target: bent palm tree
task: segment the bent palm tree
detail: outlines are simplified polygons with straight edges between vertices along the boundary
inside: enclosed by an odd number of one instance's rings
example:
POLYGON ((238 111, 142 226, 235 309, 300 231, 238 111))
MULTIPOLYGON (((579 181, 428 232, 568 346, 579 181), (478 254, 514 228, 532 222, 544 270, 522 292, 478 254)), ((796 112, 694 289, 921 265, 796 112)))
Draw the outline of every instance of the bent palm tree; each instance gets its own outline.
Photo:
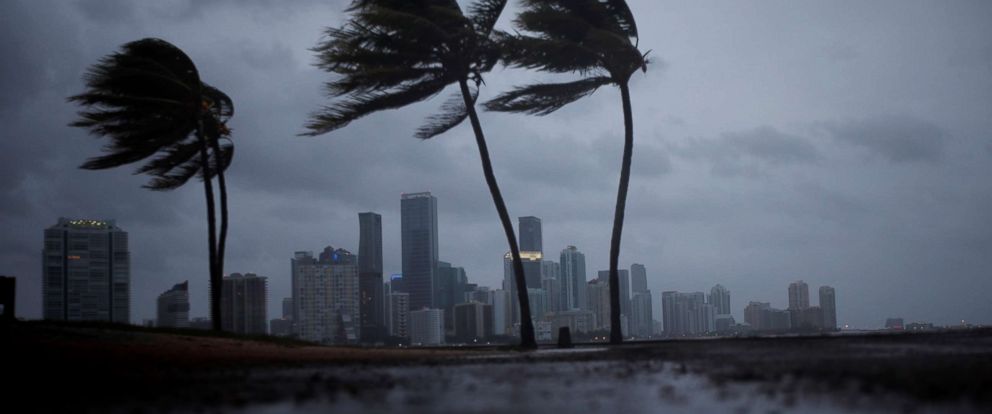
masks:
POLYGON ((89 159, 79 168, 88 169, 107 169, 150 159, 134 173, 151 175, 151 180, 143 187, 156 191, 173 190, 183 185, 196 175, 203 181, 207 205, 211 303, 211 317, 215 331, 221 328, 220 300, 223 263, 228 217, 224 172, 233 159, 233 148, 225 122, 233 115, 233 101, 221 91, 202 82, 194 64, 182 50, 164 40, 148 38, 124 44, 121 51, 104 58, 90 69, 85 78, 87 91, 68 99, 86 108, 70 126, 85 128, 95 135, 110 138, 110 143, 104 147, 105 155, 89 159), (220 191, 221 219, 220 242, 217 241, 216 218, 212 180, 216 175, 220 191))
POLYGON ((629 86, 630 77, 639 69, 646 70, 647 61, 637 48, 637 30, 632 13, 624 0, 522 0, 524 9, 514 22, 517 27, 533 35, 499 33, 504 62, 511 66, 557 73, 579 73, 584 79, 567 83, 537 84, 516 88, 484 104, 489 111, 520 112, 535 115, 547 115, 566 105, 592 93, 601 86, 613 84, 620 88, 624 120, 625 140, 611 241, 609 278, 611 310, 611 343, 617 344, 622 342, 619 294, 618 261, 630 173, 633 143, 633 125, 629 86))
POLYGON ((342 27, 327 30, 326 37, 314 50, 318 56, 318 68, 342 76, 327 84, 328 94, 339 101, 313 114, 304 135, 320 135, 343 127, 355 120, 377 111, 399 108, 431 98, 453 83, 458 85, 460 91, 442 106, 442 112, 429 118, 427 124, 418 129, 415 136, 421 139, 428 139, 443 133, 469 119, 475 136, 486 181, 495 205, 511 251, 521 317, 521 346, 528 348, 536 347, 522 263, 513 227, 493 171, 485 138, 474 106, 482 74, 492 69, 498 59, 498 47, 489 39, 492 29, 506 4, 506 0, 480 0, 470 5, 467 17, 455 0, 354 0, 348 10, 353 16, 342 27))

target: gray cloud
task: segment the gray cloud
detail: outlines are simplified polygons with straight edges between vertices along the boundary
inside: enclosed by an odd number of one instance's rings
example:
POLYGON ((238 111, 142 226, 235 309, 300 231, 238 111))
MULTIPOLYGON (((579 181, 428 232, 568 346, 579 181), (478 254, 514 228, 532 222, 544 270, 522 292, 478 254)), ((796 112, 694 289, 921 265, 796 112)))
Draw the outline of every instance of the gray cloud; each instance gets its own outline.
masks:
POLYGON ((762 175, 770 167, 807 164, 816 163, 822 156, 813 144, 801 137, 781 132, 771 126, 763 126, 748 130, 723 133, 720 137, 713 139, 690 138, 683 143, 672 145, 672 152, 683 159, 704 161, 711 165, 712 172, 718 175, 733 176, 737 175, 754 176, 762 175))
POLYGON ((949 136, 944 130, 932 123, 911 116, 901 115, 890 115, 837 123, 825 123, 822 128, 832 137, 841 142, 865 148, 870 152, 894 162, 937 162, 942 158, 949 136))

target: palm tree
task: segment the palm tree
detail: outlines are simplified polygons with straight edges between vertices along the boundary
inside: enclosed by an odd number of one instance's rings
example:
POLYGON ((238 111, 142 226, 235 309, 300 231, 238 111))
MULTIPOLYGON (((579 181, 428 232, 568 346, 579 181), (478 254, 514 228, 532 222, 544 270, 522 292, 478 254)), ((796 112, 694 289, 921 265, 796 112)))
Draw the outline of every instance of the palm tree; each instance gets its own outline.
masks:
POLYGON ((109 138, 110 142, 104 148, 105 154, 85 161, 79 168, 95 170, 112 168, 147 160, 135 173, 153 177, 144 187, 156 191, 165 191, 179 188, 196 175, 203 181, 207 204, 211 305, 211 317, 215 331, 221 328, 220 298, 228 218, 226 186, 223 173, 233 160, 233 148, 226 123, 233 114, 233 101, 221 91, 201 81, 196 67, 187 55, 177 47, 161 39, 148 38, 124 44, 120 51, 103 58, 86 73, 86 92, 68 98, 83 107, 77 120, 69 125, 88 129, 92 135, 109 138), (217 241, 216 218, 212 180, 215 176, 219 180, 221 219, 220 242, 217 241))
POLYGON ((609 277, 611 308, 611 343, 618 344, 622 342, 620 315, 618 263, 626 200, 629 183, 633 142, 633 125, 629 86, 629 79, 638 69, 646 71, 646 54, 641 54, 637 47, 637 30, 633 15, 624 0, 522 0, 523 10, 513 23, 526 34, 497 33, 503 51, 502 60, 510 66, 559 73, 576 73, 582 76, 581 80, 565 83, 542 83, 516 88, 486 103, 488 111, 519 112, 543 116, 592 93, 601 86, 612 84, 620 88, 623 112, 625 137, 621 171, 616 203, 611 243, 609 277))
POLYGON ((327 85, 328 94, 337 101, 313 114, 307 125, 306 135, 316 136, 339 129, 364 116, 382 110, 398 108, 429 99, 442 91, 448 85, 457 84, 460 91, 443 104, 441 113, 433 116, 414 134, 417 138, 428 139, 443 133, 469 119, 475 136, 486 181, 495 205, 511 251, 521 317, 521 346, 527 349, 536 347, 522 263, 513 227, 493 171, 485 138, 474 106, 483 73, 490 71, 498 60, 499 50, 490 38, 492 30, 506 4, 506 0, 479 0, 470 5, 466 15, 455 0, 354 0, 348 10, 352 18, 341 27, 326 30, 326 38, 313 49, 318 55, 318 68, 341 76, 327 85))

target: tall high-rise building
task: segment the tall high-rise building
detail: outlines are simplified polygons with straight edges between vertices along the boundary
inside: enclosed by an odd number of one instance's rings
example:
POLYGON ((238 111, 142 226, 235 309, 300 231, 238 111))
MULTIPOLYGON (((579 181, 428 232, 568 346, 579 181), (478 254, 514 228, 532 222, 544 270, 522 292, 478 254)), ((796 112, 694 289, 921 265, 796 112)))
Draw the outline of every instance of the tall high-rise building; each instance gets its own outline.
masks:
MULTIPOLYGON (((521 259, 524 270, 524 276, 528 291, 531 289, 540 289, 542 285, 541 279, 543 256, 541 252, 537 251, 520 251, 521 259)), ((512 318, 511 323, 519 323, 519 306, 516 282, 511 252, 507 252, 504 256, 504 277, 503 288, 510 293, 512 318)), ((531 311, 532 317, 537 317, 532 304, 531 311)))
POLYGON ((834 330, 837 328, 836 313, 836 302, 835 289, 829 286, 823 286, 819 288, 819 306, 822 312, 823 323, 823 327, 828 330, 834 330))
POLYGON ((705 302, 705 295, 701 292, 682 293, 673 291, 662 292, 663 326, 664 334, 669 337, 677 337, 701 335, 715 330, 715 308, 705 302))
POLYGON ((633 335, 640 337, 647 337, 653 335, 653 328, 654 324, 651 294, 649 290, 634 292, 631 302, 630 331, 633 335))
POLYGON ((410 341, 411 345, 416 345, 431 346, 444 344, 445 339, 443 310, 439 309, 422 309, 409 312, 410 328, 410 341))
POLYGON ((108 321, 122 323, 130 323, 130 254, 128 248, 128 234, 114 224, 113 220, 96 220, 60 218, 57 224, 44 230, 43 269, 42 287, 43 295, 43 319, 77 321, 108 321))
POLYGON ((804 281, 800 280, 790 284, 788 289, 789 295, 789 309, 804 309, 809 307, 809 293, 808 286, 804 281))
POLYGON ((463 267, 454 267, 449 262, 438 261, 437 283, 437 296, 435 299, 435 304, 436 308, 444 310, 445 322, 445 330, 452 333, 454 329, 454 306, 465 301, 464 295, 467 283, 468 284, 466 272, 463 267))
POLYGON ((382 339, 385 330, 384 315, 385 306, 383 292, 382 235, 381 215, 373 212, 359 213, 360 234, 358 262, 360 295, 360 321, 362 342, 371 343, 382 339))
POLYGON ((745 320, 750 326, 752 330, 759 331, 780 331, 792 328, 791 321, 792 317, 790 311, 772 308, 769 302, 757 302, 751 301, 745 309, 745 320))
POLYGON ((455 323, 454 336, 461 342, 467 343, 479 340, 485 340, 493 335, 493 309, 492 305, 475 302, 468 302, 459 304, 454 306, 454 310, 455 314, 454 318, 455 323))
POLYGON ((642 264, 633 263, 630 268, 631 286, 632 293, 645 292, 649 290, 647 284, 646 267, 642 264))
POLYGON ((513 311, 510 305, 513 303, 509 290, 498 289, 491 292, 489 304, 493 306, 493 327, 495 335, 510 335, 513 327, 512 319, 513 311))
MULTIPOLYGON (((559 279, 553 278, 542 278, 542 289, 545 295, 544 301, 546 305, 546 312, 557 312, 561 311, 560 302, 561 297, 559 279)), ((543 317, 543 315, 534 315, 537 317, 543 317)))
POLYGON ((294 306, 293 297, 288 297, 283 299, 282 304, 282 319, 292 320, 293 310, 294 306))
POLYGON ((233 273, 223 278, 221 300, 222 329, 229 332, 252 335, 263 335, 267 333, 267 293, 266 278, 252 273, 247 273, 243 275, 239 273, 233 273))
POLYGON ((401 198, 401 236, 403 287, 405 292, 410 293, 410 309, 414 310, 436 307, 435 296, 437 287, 438 247, 437 199, 428 192, 403 194, 401 198))
POLYGON ((595 316, 595 325, 597 330, 606 330, 610 329, 611 323, 610 317, 611 313, 610 307, 609 284, 607 279, 595 279, 588 282, 586 290, 587 294, 587 304, 586 309, 592 312, 595 316))
POLYGON ((360 315, 360 281, 358 269, 358 258, 348 251, 328 246, 321 255, 321 260, 315 260, 311 254, 297 254, 293 261, 293 282, 294 330, 297 337, 305 340, 329 344, 356 343, 361 336, 360 315))
POLYGON ((542 227, 541 219, 536 216, 518 217, 519 237, 519 251, 530 251, 543 252, 542 227))
MULTIPOLYGON (((627 269, 618 269, 619 287, 620 287, 619 294, 621 313, 623 315, 630 315, 630 276, 627 269)), ((609 280, 609 270, 603 270, 598 272, 598 278, 605 281, 609 280)))
POLYGON ((715 309, 716 315, 728 315, 731 313, 730 296, 730 291, 718 283, 711 289, 708 301, 715 309))
POLYGON ((389 299, 388 328, 390 336, 402 338, 409 338, 409 294, 405 292, 390 292, 389 299))
POLYGON ((176 284, 170 289, 160 295, 157 300, 157 315, 156 326, 161 327, 168 327, 185 328, 189 327, 189 308, 190 310, 188 287, 188 280, 182 283, 176 284))
POLYGON ((574 246, 568 246, 560 253, 560 268, 562 284, 561 288, 562 294, 561 306, 563 310, 570 310, 585 309, 587 303, 586 292, 587 284, 585 262, 584 255, 574 246))

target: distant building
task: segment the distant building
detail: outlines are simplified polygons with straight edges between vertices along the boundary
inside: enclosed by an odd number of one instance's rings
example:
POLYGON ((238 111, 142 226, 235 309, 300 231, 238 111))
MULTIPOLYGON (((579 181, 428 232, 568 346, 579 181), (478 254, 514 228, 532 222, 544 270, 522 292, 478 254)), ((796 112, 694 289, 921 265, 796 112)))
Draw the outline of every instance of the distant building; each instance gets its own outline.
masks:
POLYGON ((804 281, 800 280, 790 284, 788 289, 789 295, 789 309, 804 309, 809 307, 809 291, 808 286, 804 281))
POLYGON ((541 289, 534 289, 528 288, 527 290, 530 309, 533 321, 540 320, 548 312, 547 299, 547 294, 545 290, 541 289))
POLYGON ((731 331, 736 327, 736 323, 733 317, 729 314, 722 314, 715 317, 715 332, 721 333, 725 333, 731 331))
POLYGON ((0 276, 0 323, 5 322, 10 322, 15 320, 16 300, 16 277, 0 276))
POLYGON ((752 330, 759 331, 783 331, 791 328, 791 315, 789 311, 772 308, 769 302, 755 302, 751 301, 745 309, 745 320, 750 326, 752 330))
POLYGON ((359 213, 360 235, 358 261, 360 301, 359 317, 362 342, 373 343, 381 340, 385 332, 384 312, 385 308, 383 289, 382 241, 382 230, 381 215, 373 212, 359 213))
POLYGON ((293 312, 294 304, 292 298, 284 298, 282 302, 282 314, 281 318, 273 319, 269 321, 269 333, 274 336, 292 336, 294 331, 293 326, 293 312))
POLYGON ((392 292, 389 296, 390 310, 388 317, 388 327, 390 336, 401 338, 409 338, 409 318, 410 314, 409 305, 409 294, 405 292, 392 292))
POLYGON ((531 216, 518 218, 519 238, 519 251, 530 251, 543 252, 542 223, 540 218, 531 216))
POLYGON ((573 310, 558 312, 550 316, 551 330, 553 336, 553 340, 557 340, 558 331, 560 327, 569 327, 572 334, 590 332, 596 330, 596 318, 592 311, 576 309, 573 310))
POLYGON ((817 306, 812 306, 801 309, 790 309, 791 328, 795 330, 822 330, 824 327, 824 316, 821 308, 817 306))
POLYGON ((587 281, 584 255, 574 246, 568 246, 561 251, 559 264, 562 284, 561 285, 562 298, 560 306, 562 310, 573 310, 584 309, 587 303, 586 293, 587 281))
POLYGON ((212 325, 212 321, 208 318, 202 317, 194 317, 190 322, 190 329, 208 330, 212 330, 213 329, 212 325))
POLYGON ((348 251, 327 246, 321 256, 321 260, 315 260, 310 252, 297 252, 292 262, 294 291, 293 295, 294 315, 293 324, 296 336, 304 340, 328 344, 350 344, 358 342, 360 335, 360 279, 358 269, 358 258, 348 251))
POLYGON ((641 291, 634 293, 631 302, 631 310, 630 321, 631 329, 630 334, 642 338, 652 336, 653 327, 652 306, 651 292, 649 291, 641 291))
MULTIPOLYGON (((620 289, 619 294, 621 309, 621 315, 630 315, 630 277, 627 269, 618 269, 618 276, 620 289)), ((602 270, 598 272, 598 278, 605 281, 609 280, 609 270, 602 270)))
POLYGON ((548 311, 555 312, 565 310, 562 305, 566 299, 566 295, 563 291, 562 287, 567 282, 563 280, 560 263, 549 260, 542 261, 541 282, 541 288, 545 290, 547 294, 548 311))
POLYGON ((827 286, 823 286, 819 288, 819 306, 822 311, 823 325, 824 329, 831 330, 837 330, 836 307, 836 294, 834 288, 827 286))
POLYGON ((263 335, 267 333, 267 279, 252 273, 247 273, 243 275, 239 273, 233 273, 222 279, 221 309, 222 329, 229 332, 252 335, 263 335))
POLYGON ((594 314, 595 318, 595 326, 594 330, 606 330, 610 329, 610 305, 608 281, 603 279, 595 279, 588 282, 586 287, 587 297, 587 303, 586 308, 594 314))
POLYGON ((662 293, 663 328, 665 336, 672 337, 699 336, 715 330, 715 307, 705 302, 705 296, 702 292, 682 293, 674 291, 667 291, 662 293))
POLYGON ((435 298, 438 263, 438 238, 437 199, 428 192, 403 194, 401 198, 401 243, 402 255, 403 291, 410 293, 410 309, 432 308, 436 306, 435 298))
POLYGON ((885 324, 885 328, 892 330, 905 330, 904 322, 903 318, 887 318, 885 324))
POLYGON ((630 270, 631 284, 632 293, 648 291, 646 269, 643 264, 632 263, 630 270))
POLYGON ((433 346, 444 344, 445 335, 443 321, 444 321, 443 310, 439 309, 422 309, 409 312, 410 318, 410 341, 411 345, 433 346))
MULTIPOLYGON (((538 251, 520 251, 521 260, 522 262, 527 289, 541 289, 542 257, 542 253, 538 251)), ((511 251, 504 254, 504 282, 503 284, 504 290, 510 291, 512 319, 512 323, 519 323, 519 307, 516 282, 511 251)), ((532 317, 537 317, 532 308, 532 317)))
POLYGON ((446 331, 453 334, 454 330, 454 306, 465 302, 465 290, 468 283, 466 272, 463 267, 454 267, 449 262, 439 261, 437 275, 437 294, 435 300, 438 309, 444 310, 446 331))
POLYGON ((156 325, 159 327, 189 328, 189 308, 190 310, 188 287, 188 280, 182 283, 174 285, 171 289, 158 296, 157 303, 157 316, 156 325))
POLYGON ((460 342, 469 343, 476 341, 483 341, 493 336, 493 322, 492 305, 476 302, 460 303, 454 306, 454 318, 455 323, 454 334, 455 338, 460 342))
POLYGON ((128 248, 128 233, 116 226, 114 220, 96 220, 60 218, 57 224, 44 230, 44 246, 42 255, 42 294, 43 318, 49 320, 130 322, 130 254, 128 248))
POLYGON ((718 283, 711 289, 708 301, 714 308, 715 313, 718 315, 731 315, 730 291, 718 283))
POLYGON ((512 320, 513 310, 510 305, 515 302, 511 298, 510 292, 503 289, 499 289, 491 291, 490 299, 488 303, 493 306, 493 323, 495 335, 511 335, 513 325, 512 320))

